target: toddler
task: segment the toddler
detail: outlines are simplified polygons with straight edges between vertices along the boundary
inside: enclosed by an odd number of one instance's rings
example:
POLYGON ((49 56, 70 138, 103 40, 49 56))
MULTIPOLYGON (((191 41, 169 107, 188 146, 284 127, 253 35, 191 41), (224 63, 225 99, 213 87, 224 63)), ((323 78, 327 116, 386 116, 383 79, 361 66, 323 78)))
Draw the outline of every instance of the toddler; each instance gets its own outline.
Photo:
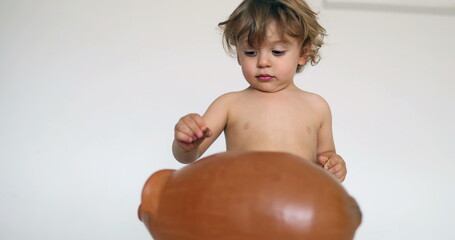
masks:
POLYGON ((172 148, 175 158, 182 163, 190 163, 199 158, 224 130, 226 140, 226 151, 275 151, 292 153, 322 166, 340 181, 344 181, 347 172, 344 160, 336 153, 332 133, 332 121, 330 109, 326 101, 318 95, 299 89, 294 82, 295 74, 302 71, 304 66, 310 62, 313 66, 319 62, 318 50, 322 46, 325 31, 317 21, 316 15, 303 0, 244 0, 235 10, 226 21, 219 23, 224 32, 223 36, 226 49, 236 57, 249 87, 241 91, 227 93, 217 98, 202 116, 193 113, 182 117, 175 126, 175 137, 172 148))

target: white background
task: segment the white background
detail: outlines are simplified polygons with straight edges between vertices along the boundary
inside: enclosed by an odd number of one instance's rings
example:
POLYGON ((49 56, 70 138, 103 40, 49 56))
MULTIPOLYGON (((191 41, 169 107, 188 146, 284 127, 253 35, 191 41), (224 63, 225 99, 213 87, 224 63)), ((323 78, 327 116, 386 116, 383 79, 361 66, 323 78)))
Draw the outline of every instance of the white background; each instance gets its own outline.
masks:
MULTIPOLYGON (((183 166, 174 160, 171 153, 174 123, 183 115, 192 112, 202 113, 215 98, 225 92, 243 89, 246 85, 236 61, 224 52, 217 23, 226 18, 241 1, 183 0, 96 0, 0 0, 0 239, 44 239, 49 240, 72 239, 150 239, 147 229, 136 217, 143 184, 150 174, 162 168, 179 168, 183 166)), ((338 152, 346 159, 349 172, 344 186, 358 201, 364 213, 363 222, 356 236, 357 240, 454 239, 453 218, 455 214, 454 178, 455 66, 455 16, 377 11, 325 9, 319 0, 312 0, 311 4, 320 14, 321 22, 329 34, 322 51, 323 59, 317 67, 309 67, 295 79, 300 88, 321 94, 331 104, 334 121, 334 134, 338 152)), ((222 136, 206 154, 224 151, 222 136)))
POLYGON ((353 4, 351 3, 357 4, 390 5, 394 5, 414 7, 422 6, 427 7, 433 8, 436 7, 446 7, 455 8, 455 0, 325 0, 325 2, 330 3, 338 3, 353 4))

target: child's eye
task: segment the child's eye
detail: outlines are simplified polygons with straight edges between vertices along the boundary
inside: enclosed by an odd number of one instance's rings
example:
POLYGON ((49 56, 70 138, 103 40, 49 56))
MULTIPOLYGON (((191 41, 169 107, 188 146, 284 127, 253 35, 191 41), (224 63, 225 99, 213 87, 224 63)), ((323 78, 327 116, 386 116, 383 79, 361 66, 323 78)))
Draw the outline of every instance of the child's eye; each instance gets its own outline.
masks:
POLYGON ((247 56, 248 56, 252 57, 257 55, 257 52, 255 51, 246 51, 243 53, 247 56))
POLYGON ((277 56, 279 56, 284 55, 286 51, 283 51, 273 50, 272 53, 277 56))

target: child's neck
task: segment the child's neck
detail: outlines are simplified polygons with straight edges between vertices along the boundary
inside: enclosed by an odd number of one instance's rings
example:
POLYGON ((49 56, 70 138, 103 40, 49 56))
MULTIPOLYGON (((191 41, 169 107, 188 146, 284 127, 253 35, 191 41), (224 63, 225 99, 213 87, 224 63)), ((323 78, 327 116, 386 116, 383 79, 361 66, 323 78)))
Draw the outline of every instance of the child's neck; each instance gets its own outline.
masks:
POLYGON ((276 91, 269 92, 267 91, 263 91, 259 89, 255 88, 254 87, 250 85, 247 89, 249 90, 258 92, 268 94, 285 93, 296 90, 300 90, 299 89, 294 83, 295 82, 291 82, 290 84, 283 88, 276 91))

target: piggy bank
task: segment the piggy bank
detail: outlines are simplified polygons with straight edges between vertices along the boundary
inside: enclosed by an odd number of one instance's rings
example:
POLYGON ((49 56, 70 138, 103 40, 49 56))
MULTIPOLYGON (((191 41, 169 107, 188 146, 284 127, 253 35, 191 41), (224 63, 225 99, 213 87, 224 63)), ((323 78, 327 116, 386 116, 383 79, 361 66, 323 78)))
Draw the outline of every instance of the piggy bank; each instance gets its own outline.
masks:
POLYGON ((275 152, 226 152, 207 157, 177 170, 162 170, 155 173, 145 183, 142 194, 142 201, 138 212, 139 218, 145 225, 155 240, 298 240, 352 240, 361 221, 361 212, 358 205, 337 180, 318 165, 292 154, 275 152))

